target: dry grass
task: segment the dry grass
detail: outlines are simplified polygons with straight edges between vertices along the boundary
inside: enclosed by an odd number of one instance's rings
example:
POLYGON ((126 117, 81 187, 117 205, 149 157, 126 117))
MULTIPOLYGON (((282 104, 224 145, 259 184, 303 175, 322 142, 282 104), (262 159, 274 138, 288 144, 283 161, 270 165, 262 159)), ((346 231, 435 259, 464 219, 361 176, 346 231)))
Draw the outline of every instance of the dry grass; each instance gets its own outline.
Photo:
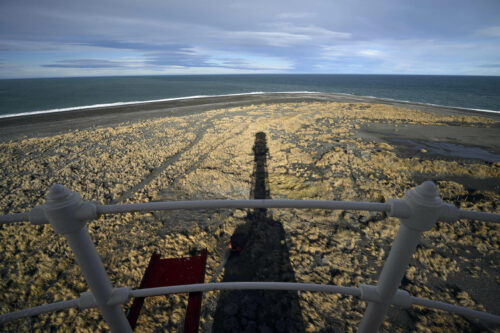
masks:
MULTIPOLYGON (((466 175, 500 180, 500 163, 401 157, 393 145, 356 138, 354 134, 363 123, 380 122, 396 125, 408 124, 489 127, 494 121, 479 117, 444 116, 381 105, 337 103, 291 103, 218 109, 195 115, 172 117, 106 128, 83 130, 56 136, 18 141, 0 145, 0 207, 4 214, 24 211, 42 203, 50 184, 60 183, 81 194, 84 199, 101 203, 185 199, 248 198, 252 186, 253 158, 252 148, 256 132, 266 132, 269 151, 267 173, 272 198, 382 201, 388 198, 397 198, 416 185, 415 175, 424 174, 437 176, 466 175)), ((355 286, 374 282, 397 230, 398 221, 378 214, 303 210, 272 210, 273 217, 284 225, 291 262, 297 281, 355 286)), ((182 256, 208 247, 209 256, 206 280, 222 278, 214 276, 229 238, 237 225, 245 223, 246 211, 171 212, 106 216, 89 223, 89 228, 114 285, 137 286, 152 252, 159 251, 165 257, 182 256)), ((465 286, 484 284, 492 295, 500 293, 499 266, 500 226, 477 222, 461 221, 455 224, 439 223, 438 227, 426 234, 416 253, 402 286, 412 294, 498 313, 499 309, 483 303, 484 295, 465 286)), ((0 291, 0 313, 75 297, 87 289, 69 248, 62 237, 54 234, 50 226, 33 226, 27 223, 21 226, 0 226, 0 291)), ((350 297, 301 293, 299 297, 306 331, 355 330, 362 316, 364 304, 350 297)), ((394 310, 384 325, 384 331, 465 331, 487 328, 458 316, 414 308, 406 311, 394 310)), ((70 310, 16 321, 1 327, 4 331, 105 331, 106 327, 97 310, 70 310)), ((137 331, 176 331, 181 324, 186 298, 179 295, 147 301, 137 331)), ((443 181, 437 183, 443 198, 465 208, 498 213, 499 194, 488 191, 468 192, 460 183, 443 181)), ((205 297, 201 324, 205 332, 210 328, 218 293, 208 293, 205 297)))

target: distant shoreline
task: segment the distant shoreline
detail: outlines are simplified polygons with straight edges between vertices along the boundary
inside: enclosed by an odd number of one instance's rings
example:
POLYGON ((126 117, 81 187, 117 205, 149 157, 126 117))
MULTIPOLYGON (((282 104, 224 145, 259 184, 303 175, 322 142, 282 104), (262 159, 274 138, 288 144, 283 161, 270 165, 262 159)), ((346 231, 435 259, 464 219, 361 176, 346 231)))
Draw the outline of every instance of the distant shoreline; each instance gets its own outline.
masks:
POLYGON ((487 113, 500 115, 500 111, 484 109, 467 108, 463 107, 442 105, 429 103, 417 102, 387 98, 381 98, 373 96, 362 96, 345 93, 328 93, 312 91, 294 91, 272 92, 266 92, 256 91, 254 92, 214 95, 198 95, 178 97, 141 101, 131 101, 115 102, 100 104, 86 105, 62 108, 42 110, 0 115, 0 121, 4 119, 37 115, 44 114, 79 111, 86 110, 103 109, 123 106, 125 107, 133 105, 142 105, 154 103, 162 103, 183 100, 211 98, 236 97, 240 96, 255 95, 283 94, 284 95, 309 94, 326 94, 334 96, 343 96, 366 99, 372 104, 372 100, 409 104, 454 109, 469 112, 487 113))
POLYGON ((354 95, 335 93, 296 92, 264 93, 256 92, 250 93, 213 96, 196 96, 184 98, 175 98, 153 101, 125 103, 73 108, 44 112, 32 113, 0 118, 0 142, 18 139, 22 137, 37 137, 53 135, 69 131, 96 127, 114 126, 124 122, 133 122, 162 117, 177 116, 203 112, 213 109, 265 103, 264 104, 298 102, 334 102, 382 104, 442 114, 469 116, 481 116, 500 121, 500 113, 480 111, 476 110, 417 103, 370 97, 362 97, 354 95))

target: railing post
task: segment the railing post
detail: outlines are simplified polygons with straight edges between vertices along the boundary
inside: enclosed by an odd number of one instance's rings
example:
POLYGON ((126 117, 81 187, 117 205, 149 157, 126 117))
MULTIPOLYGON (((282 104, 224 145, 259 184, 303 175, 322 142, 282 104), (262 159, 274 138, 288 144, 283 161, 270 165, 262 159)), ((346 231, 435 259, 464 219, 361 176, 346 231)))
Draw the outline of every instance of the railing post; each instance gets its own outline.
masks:
POLYGON ((391 206, 391 213, 388 215, 406 215, 401 212, 408 212, 407 216, 401 219, 401 225, 379 278, 376 290, 380 300, 379 302, 369 302, 358 331, 360 333, 373 332, 377 332, 383 322, 391 300, 396 292, 406 271, 413 254, 420 239, 422 233, 433 228, 439 217, 444 205, 440 198, 436 187, 433 182, 427 181, 406 193, 404 200, 392 200, 389 202, 391 206), (399 214, 390 214, 395 212, 399 214))
POLYGON ((76 260, 95 299, 97 304, 110 328, 112 332, 132 332, 131 328, 125 315, 120 305, 107 305, 112 292, 112 286, 96 249, 85 226, 86 222, 96 217, 96 208, 93 204, 83 202, 80 196, 61 185, 57 184, 52 186, 47 197, 46 203, 43 207, 44 213, 56 233, 64 235, 76 257, 76 260))

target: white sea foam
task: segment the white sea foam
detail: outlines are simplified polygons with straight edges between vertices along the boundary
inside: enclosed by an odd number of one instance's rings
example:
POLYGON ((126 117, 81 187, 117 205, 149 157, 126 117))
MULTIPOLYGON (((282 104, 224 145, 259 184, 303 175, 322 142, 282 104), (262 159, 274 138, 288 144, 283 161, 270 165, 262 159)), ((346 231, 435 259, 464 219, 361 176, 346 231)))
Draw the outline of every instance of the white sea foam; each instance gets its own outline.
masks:
MULTIPOLYGON (((226 97, 252 95, 275 94, 296 94, 300 93, 305 94, 311 94, 322 93, 329 94, 328 92, 306 91, 265 92, 260 91, 254 92, 229 94, 213 95, 200 95, 181 97, 177 97, 161 99, 140 101, 115 102, 111 103, 97 104, 54 109, 33 111, 11 114, 0 115, 0 119, 10 118, 43 114, 76 111, 88 109, 133 105, 181 100, 196 99, 218 97, 226 97)), ((431 106, 452 108, 467 111, 483 112, 488 113, 500 114, 500 111, 482 109, 466 108, 454 106, 440 105, 436 104, 394 99, 372 96, 362 96, 349 93, 332 93, 330 94, 343 95, 353 97, 367 98, 387 101, 408 103, 431 106)))
POLYGON ((42 110, 34 111, 12 114, 0 115, 0 119, 3 118, 8 118, 24 116, 62 112, 75 111, 89 109, 102 108, 120 106, 124 106, 142 104, 180 100, 195 99, 218 97, 244 96, 246 95, 277 94, 290 94, 305 93, 303 94, 312 93, 319 93, 312 91, 301 91, 279 92, 259 92, 238 93, 232 94, 210 95, 200 95, 181 97, 168 98, 162 99, 139 101, 115 102, 111 103, 97 104, 83 106, 79 106, 46 110, 42 110))

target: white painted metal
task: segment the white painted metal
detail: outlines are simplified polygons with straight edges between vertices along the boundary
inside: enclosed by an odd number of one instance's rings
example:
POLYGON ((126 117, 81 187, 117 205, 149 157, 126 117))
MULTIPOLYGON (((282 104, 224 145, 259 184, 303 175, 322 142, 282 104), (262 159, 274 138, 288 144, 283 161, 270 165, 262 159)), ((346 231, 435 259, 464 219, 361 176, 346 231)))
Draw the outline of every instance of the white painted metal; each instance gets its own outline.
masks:
POLYGON ((401 225, 395 240, 392 246, 388 257, 380 275, 377 290, 378 302, 369 302, 361 323, 358 332, 377 332, 385 317, 387 311, 391 303, 390 302, 399 286, 401 280, 405 273, 412 255, 420 238, 419 232, 409 229, 405 225, 401 225))
POLYGON ((62 301, 30 308, 21 310, 16 312, 7 313, 0 316, 0 323, 3 323, 18 319, 25 317, 35 316, 40 314, 72 308, 78 307, 78 299, 73 299, 75 300, 62 301))
POLYGON ((380 275, 377 286, 378 301, 369 302, 358 331, 359 333, 377 332, 385 318, 386 313, 406 271, 412 256, 420 239, 421 234, 426 230, 431 230, 439 218, 443 204, 440 198, 435 185, 431 182, 425 182, 414 189, 406 193, 404 200, 412 213, 409 216, 401 219, 402 223, 380 275))
POLYGON ((454 313, 468 317, 477 319, 493 324, 500 325, 500 316, 487 313, 447 303, 411 296, 411 301, 413 305, 423 306, 438 309, 445 311, 454 313))
POLYGON ((55 231, 66 237, 74 253, 92 293, 86 291, 79 299, 49 304, 6 314, 0 315, 0 323, 27 316, 74 307, 82 309, 98 306, 103 314, 104 318, 113 332, 132 332, 120 305, 130 297, 141 297, 183 292, 246 289, 277 290, 296 290, 339 293, 355 296, 369 303, 358 332, 376 332, 384 319, 388 307, 392 304, 405 307, 412 305, 427 306, 479 319, 496 324, 500 324, 500 316, 486 313, 450 304, 411 296, 405 291, 397 289, 399 285, 417 245, 421 234, 425 231, 432 229, 437 220, 451 222, 462 218, 494 222, 500 222, 500 214, 496 214, 459 210, 455 206, 442 202, 433 183, 426 182, 405 194, 404 200, 389 200, 385 203, 297 200, 217 200, 195 201, 158 202, 135 204, 97 206, 91 203, 83 202, 78 194, 72 192, 59 185, 54 185, 48 195, 46 204, 34 208, 29 212, 0 216, 0 224, 29 221, 33 224, 45 224, 50 222, 55 231), (358 288, 337 286, 278 282, 239 282, 198 284, 137 290, 132 290, 128 287, 113 289, 85 225, 87 221, 96 218, 97 214, 109 214, 142 211, 185 209, 221 209, 223 208, 304 208, 378 211, 387 212, 389 216, 399 217, 402 223, 388 257, 380 275, 377 286, 362 285, 358 288))
POLYGON ((359 288, 345 287, 341 286, 329 285, 283 282, 226 282, 222 283, 209 283, 185 285, 132 290, 130 294, 133 297, 142 297, 155 296, 173 293, 188 292, 196 292, 200 291, 204 292, 216 290, 278 290, 301 291, 321 292, 332 293, 340 293, 359 297, 361 294, 359 288))
POLYGON ((496 214, 483 212, 479 212, 463 210, 459 210, 459 218, 462 219, 478 220, 488 222, 493 222, 500 223, 500 214, 496 214))
POLYGON ((120 305, 108 305, 108 301, 112 293, 112 287, 111 283, 85 225, 93 214, 95 218, 95 207, 82 202, 80 196, 63 187, 62 185, 53 185, 47 197, 47 202, 44 208, 45 214, 55 231, 65 236, 75 256, 87 283, 95 298, 96 302, 112 332, 132 332, 130 325, 120 305))
POLYGON ((25 212, 21 213, 9 214, 0 216, 0 224, 7 224, 17 222, 25 222, 30 221, 28 212, 25 212))
POLYGON ((343 210, 389 211, 390 208, 388 204, 384 203, 358 202, 331 201, 309 200, 281 200, 259 199, 253 200, 213 200, 191 201, 156 202, 133 204, 111 205, 98 206, 97 209, 98 214, 109 214, 129 212, 165 210, 193 209, 197 209, 250 208, 299 208, 343 210))
MULTIPOLYGON (((372 301, 379 296, 376 293, 376 286, 360 284, 360 288, 345 287, 332 285, 324 285, 297 283, 255 282, 226 282, 222 283, 213 283, 195 284, 153 288, 132 290, 128 287, 117 288, 113 289, 111 300, 114 304, 122 304, 132 297, 139 297, 158 296, 177 293, 200 292, 206 292, 218 290, 292 290, 316 292, 337 293, 358 297, 362 300, 367 301, 372 301), (369 294, 365 292, 369 290, 369 294), (115 302, 112 298, 116 298, 115 302)), ((482 320, 490 323, 500 325, 500 316, 495 315, 451 304, 410 296, 406 291, 399 289, 391 301, 391 304, 407 308, 412 305, 423 306, 442 310, 459 314, 465 316, 482 320)), ((97 307, 96 303, 92 293, 86 292, 81 294, 80 298, 66 301, 53 303, 19 311, 0 315, 0 323, 3 323, 24 317, 32 316, 48 312, 61 310, 69 308, 78 308, 81 310, 97 307)))
MULTIPOLYGON (((406 211, 407 207, 401 206, 395 209, 395 203, 405 201, 389 199, 386 203, 358 202, 330 201, 312 200, 267 200, 213 200, 158 202, 116 205, 104 205, 96 207, 98 214, 111 214, 142 211, 169 210, 192 209, 213 209, 236 208, 240 209, 249 208, 289 208, 306 209, 359 210, 387 212, 389 216, 396 217, 404 217, 410 213, 406 211)), ((43 214, 43 206, 37 206, 29 212, 18 213, 5 215, 0 215, 0 224, 7 224, 17 222, 25 222, 29 221, 33 224, 48 224, 48 221, 43 214)), ((500 223, 500 214, 462 210, 458 210, 452 205, 447 204, 448 207, 454 207, 457 213, 456 218, 449 216, 448 212, 442 211, 439 221, 455 222, 458 218, 500 223)))

